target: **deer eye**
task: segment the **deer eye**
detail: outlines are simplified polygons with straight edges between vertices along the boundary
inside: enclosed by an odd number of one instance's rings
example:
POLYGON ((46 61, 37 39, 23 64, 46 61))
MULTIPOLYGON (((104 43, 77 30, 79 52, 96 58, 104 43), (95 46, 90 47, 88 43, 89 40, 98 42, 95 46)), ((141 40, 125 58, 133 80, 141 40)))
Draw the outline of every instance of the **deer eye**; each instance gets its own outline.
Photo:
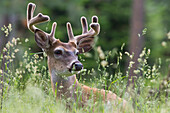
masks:
POLYGON ((63 50, 62 49, 58 49, 54 51, 54 54, 57 55, 62 55, 63 54, 63 50))
POLYGON ((62 53, 62 51, 61 50, 57 50, 53 52, 56 54, 59 55, 63 54, 62 53))

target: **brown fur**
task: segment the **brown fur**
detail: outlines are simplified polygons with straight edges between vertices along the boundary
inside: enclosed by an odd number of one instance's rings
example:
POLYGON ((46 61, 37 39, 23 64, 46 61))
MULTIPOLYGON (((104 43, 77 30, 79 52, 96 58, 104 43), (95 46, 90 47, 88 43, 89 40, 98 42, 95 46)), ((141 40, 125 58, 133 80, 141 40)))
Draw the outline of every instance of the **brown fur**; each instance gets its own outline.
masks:
POLYGON ((100 98, 105 102, 110 103, 108 102, 123 101, 124 107, 126 102, 127 101, 125 101, 118 97, 113 93, 112 92, 103 90, 104 89, 91 88, 87 86, 81 84, 77 82, 76 75, 72 74, 72 70, 75 63, 81 64, 78 58, 76 51, 80 50, 79 51, 79 53, 83 53, 89 51, 92 47, 92 45, 94 41, 94 36, 98 35, 100 31, 100 26, 98 22, 98 17, 93 15, 92 19, 92 23, 90 25, 90 30, 88 30, 87 19, 84 17, 81 18, 82 28, 83 28, 82 33, 81 35, 74 36, 72 30, 71 24, 67 22, 67 28, 69 39, 68 43, 64 43, 54 37, 55 35, 56 23, 54 22, 53 24, 51 33, 49 34, 41 30, 34 26, 34 24, 37 24, 42 22, 49 21, 49 16, 44 15, 39 13, 36 17, 33 17, 34 10, 35 8, 35 4, 31 3, 28 4, 27 15, 27 23, 28 27, 31 31, 35 33, 35 42, 36 40, 38 46, 42 48, 47 54, 48 58, 48 65, 51 78, 51 84, 53 89, 54 95, 58 98, 62 98, 66 99, 70 98, 71 100, 76 101, 77 99, 77 95, 81 95, 82 101, 80 99, 80 105, 84 106, 85 104, 86 106, 87 101, 92 98, 94 102, 100 99, 100 98), (55 53, 56 50, 60 50, 61 54, 55 53))

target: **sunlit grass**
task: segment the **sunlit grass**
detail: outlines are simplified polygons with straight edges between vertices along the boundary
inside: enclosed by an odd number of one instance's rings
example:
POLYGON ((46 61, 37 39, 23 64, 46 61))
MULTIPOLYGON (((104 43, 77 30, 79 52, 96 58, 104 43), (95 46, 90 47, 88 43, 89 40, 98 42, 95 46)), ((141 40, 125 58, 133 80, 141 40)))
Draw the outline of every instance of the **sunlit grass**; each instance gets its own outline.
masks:
POLYGON ((40 88, 34 86, 28 85, 24 91, 20 91, 20 92, 14 88, 14 89, 12 88, 8 93, 8 97, 4 99, 2 112, 5 113, 51 113, 49 112, 54 113, 52 112, 59 113, 65 112, 67 111, 63 102, 62 105, 60 101, 56 102, 55 99, 52 95, 48 94, 48 95, 44 93, 44 91, 40 88))
MULTIPOLYGON (((7 43, 2 52, 0 56, 0 63, 2 66, 0 70, 1 84, 0 96, 1 98, 1 112, 6 113, 54 113, 66 113, 75 112, 79 113, 94 112, 98 113, 101 112, 109 113, 116 112, 120 112, 117 108, 121 106, 108 106, 101 101, 100 100, 94 103, 90 100, 85 108, 78 107, 77 103, 72 103, 72 108, 66 108, 66 100, 58 100, 53 96, 48 69, 46 63, 46 53, 31 53, 31 48, 24 50, 20 47, 25 43, 29 43, 28 39, 22 41, 18 38, 13 38, 12 41, 7 43)), ((136 113, 141 112, 148 113, 152 112, 161 113, 168 113, 170 110, 170 96, 165 94, 165 90, 169 92, 170 83, 169 81, 165 82, 166 87, 160 93, 159 90, 160 85, 163 79, 161 69, 161 59, 157 59, 159 60, 151 66, 148 62, 151 51, 150 49, 144 48, 140 55, 138 59, 139 64, 138 68, 133 72, 140 75, 138 79, 136 79, 134 87, 129 86, 127 90, 127 83, 129 74, 129 70, 133 67, 134 61, 133 63, 132 59, 135 54, 122 51, 125 45, 124 43, 119 51, 114 50, 112 51, 103 51, 101 47, 96 47, 95 52, 96 56, 99 56, 96 61, 98 64, 97 68, 89 69, 82 70, 79 81, 92 87, 96 87, 102 89, 110 90, 116 94, 120 97, 128 101, 127 108, 124 112, 130 112, 133 108, 136 113), (124 57, 129 57, 130 60, 126 71, 122 73, 120 63, 124 57), (89 74, 91 79, 86 80, 81 76, 89 74), (114 56, 118 60, 112 61, 114 56), (115 69, 115 73, 112 72, 113 69, 115 69)), ((88 54, 83 55, 86 56, 93 56, 88 54)), ((85 59, 80 59, 83 61, 85 59)))

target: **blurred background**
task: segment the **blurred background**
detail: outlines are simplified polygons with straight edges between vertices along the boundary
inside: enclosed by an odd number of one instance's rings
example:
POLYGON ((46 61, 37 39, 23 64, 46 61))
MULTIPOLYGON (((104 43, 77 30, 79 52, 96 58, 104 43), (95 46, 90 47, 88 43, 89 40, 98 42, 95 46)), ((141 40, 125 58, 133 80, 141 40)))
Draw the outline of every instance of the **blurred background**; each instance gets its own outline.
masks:
MULTIPOLYGON (((51 21, 50 22, 37 25, 46 32, 50 32, 52 24, 55 20, 57 23, 56 37, 63 41, 67 42, 68 40, 66 29, 66 24, 68 21, 71 22, 75 36, 81 33, 81 27, 80 20, 81 16, 85 16, 90 24, 91 18, 94 14, 98 16, 101 27, 101 31, 99 35, 96 39, 97 40, 94 48, 89 54, 84 63, 85 68, 96 68, 98 62, 95 61, 93 56, 97 55, 94 50, 101 46, 101 48, 105 53, 107 55, 109 51, 115 51, 116 56, 120 50, 123 43, 125 43, 123 53, 127 51, 131 54, 134 52, 134 62, 135 60, 134 70, 137 65, 137 59, 144 47, 149 48, 151 51, 149 62, 151 65, 155 63, 159 57, 162 59, 162 63, 164 68, 162 68, 165 75, 168 71, 168 65, 170 61, 170 52, 169 48, 170 40, 170 7, 170 0, 47 0, 0 0, 0 27, 7 26, 11 23, 12 25, 12 32, 6 37, 4 33, 0 31, 0 52, 5 44, 14 37, 18 37, 22 40, 29 39, 29 43, 26 43, 22 49, 28 48, 32 48, 32 52, 35 53, 41 51, 41 50, 36 44, 34 40, 34 35, 27 29, 26 20, 26 13, 27 5, 30 1, 37 5, 34 15, 38 14, 40 12, 46 15, 50 15, 51 21)), ((126 70, 128 59, 129 58, 125 58, 121 63, 122 71, 126 70)), ((116 63, 117 57, 113 54, 113 58, 107 60, 111 63, 116 63)), ((112 70, 114 73, 114 64, 112 70)))

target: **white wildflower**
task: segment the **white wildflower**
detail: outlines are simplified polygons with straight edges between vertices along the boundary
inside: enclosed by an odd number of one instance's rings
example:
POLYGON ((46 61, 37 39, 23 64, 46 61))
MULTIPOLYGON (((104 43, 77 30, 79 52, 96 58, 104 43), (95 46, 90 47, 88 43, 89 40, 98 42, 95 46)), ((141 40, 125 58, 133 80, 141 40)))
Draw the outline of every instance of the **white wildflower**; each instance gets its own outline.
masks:
POLYGON ((3 72, 0 68, 0 72, 2 75, 3 72))
POLYGON ((30 40, 27 38, 26 37, 25 42, 28 42, 30 40))
POLYGON ((60 89, 64 87, 63 86, 59 86, 60 89))
POLYGON ((19 50, 20 49, 15 49, 14 51, 16 54, 19 50))
POLYGON ((99 54, 99 58, 103 60, 104 58, 105 60, 105 56, 104 53, 100 53, 102 54, 99 54))
POLYGON ((143 61, 141 60, 143 59, 139 58, 137 59, 139 63, 143 61))
POLYGON ((30 64, 27 64, 26 67, 28 69, 31 67, 30 64))
POLYGON ((167 42, 164 41, 161 43, 163 47, 167 47, 167 42))
POLYGON ((150 73, 151 75, 151 70, 149 69, 147 69, 149 75, 150 73))
POLYGON ((6 45, 6 46, 9 50, 10 46, 10 42, 9 41, 6 45))
POLYGON ((120 51, 119 56, 120 54, 120 59, 122 59, 122 53, 120 51))
POLYGON ((99 58, 103 60, 104 58, 105 60, 105 55, 100 46, 98 46, 97 51, 99 54, 99 58))
POLYGON ((146 52, 146 48, 144 48, 144 49, 139 56, 140 56, 141 59, 145 54, 146 52))
POLYGON ((21 39, 19 38, 15 39, 19 41, 21 39))
POLYGON ((14 46, 11 42, 10 45, 12 48, 14 46))
POLYGON ((130 56, 129 52, 125 52, 126 55, 129 56, 130 56))
POLYGON ((145 59, 144 58, 144 63, 147 64, 147 60, 145 59))
POLYGON ((40 57, 36 54, 34 54, 35 59, 38 59, 40 57))
POLYGON ((12 30, 12 25, 10 23, 8 26, 9 31, 11 32, 12 30))
POLYGON ((84 55, 89 58, 93 57, 91 56, 93 55, 89 53, 85 53, 84 55))
POLYGON ((43 56, 46 57, 47 57, 47 55, 44 51, 43 53, 43 56))
POLYGON ((13 62, 13 59, 10 59, 9 62, 13 62))
POLYGON ((147 54, 149 55, 150 54, 150 50, 149 48, 147 54))
POLYGON ((3 52, 7 52, 7 48, 3 48, 3 52))
POLYGON ((12 53, 11 56, 13 58, 15 58, 15 53, 12 53))
POLYGON ((28 52, 26 50, 24 53, 24 57, 27 57, 28 56, 28 52))
POLYGON ((108 65, 108 62, 104 60, 102 62, 101 60, 101 65, 104 67, 108 65))
POLYGON ((130 69, 131 68, 135 62, 134 61, 130 61, 129 64, 130 69))
POLYGON ((13 80, 14 81, 17 79, 14 77, 13 80))
POLYGON ((15 46, 17 44, 17 40, 14 38, 13 37, 12 42, 15 46))
POLYGON ((23 78, 22 77, 22 75, 19 75, 19 79, 23 78))
POLYGON ((140 70, 134 70, 135 75, 136 74, 139 74, 140 72, 140 70))
POLYGON ((152 72, 155 72, 156 68, 155 64, 152 68, 152 72))
POLYGON ((99 53, 103 52, 100 46, 97 47, 97 52, 99 53))

